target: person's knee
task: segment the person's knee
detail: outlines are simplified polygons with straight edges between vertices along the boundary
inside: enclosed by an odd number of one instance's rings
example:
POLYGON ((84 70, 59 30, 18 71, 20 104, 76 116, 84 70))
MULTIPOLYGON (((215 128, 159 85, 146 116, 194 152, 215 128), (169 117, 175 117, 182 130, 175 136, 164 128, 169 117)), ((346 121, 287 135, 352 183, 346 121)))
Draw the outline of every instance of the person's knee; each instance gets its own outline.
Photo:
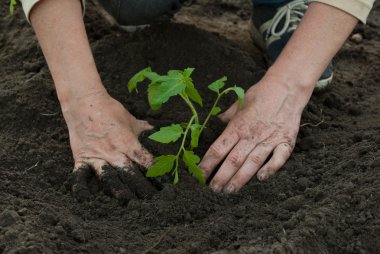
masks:
POLYGON ((182 5, 183 0, 98 0, 103 6, 116 20, 120 25, 141 25, 158 23, 169 20, 175 13, 179 11, 182 5))

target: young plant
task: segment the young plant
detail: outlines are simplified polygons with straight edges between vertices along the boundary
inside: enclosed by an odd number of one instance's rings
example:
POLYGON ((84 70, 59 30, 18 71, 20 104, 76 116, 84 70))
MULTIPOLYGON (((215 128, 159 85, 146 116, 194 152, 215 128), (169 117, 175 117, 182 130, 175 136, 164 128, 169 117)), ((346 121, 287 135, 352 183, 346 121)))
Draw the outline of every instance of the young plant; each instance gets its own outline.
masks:
POLYGON ((10 0, 9 10, 12 15, 14 12, 14 7, 17 3, 16 0, 10 0))
POLYGON ((218 103, 223 95, 233 91, 237 96, 240 106, 243 107, 244 91, 242 88, 235 86, 222 90, 226 82, 227 78, 223 77, 217 80, 207 87, 218 95, 209 113, 203 122, 201 123, 195 107, 193 103, 197 104, 201 107, 203 106, 202 99, 193 82, 191 75, 195 68, 188 68, 182 71, 178 70, 172 70, 168 71, 167 75, 160 75, 153 71, 148 67, 135 74, 128 83, 128 88, 129 92, 135 91, 138 92, 137 85, 145 80, 149 80, 148 93, 148 101, 150 106, 153 110, 157 110, 173 96, 180 96, 188 106, 192 113, 192 115, 188 122, 183 124, 174 123, 169 126, 161 127, 160 130, 150 135, 149 138, 157 142, 165 144, 178 141, 182 136, 181 143, 177 154, 162 155, 155 158, 155 164, 147 170, 146 177, 156 177, 171 173, 174 177, 173 184, 177 184, 179 180, 179 168, 181 159, 187 167, 189 172, 201 183, 205 185, 205 179, 202 171, 199 167, 200 157, 193 152, 194 148, 198 147, 199 137, 206 126, 211 116, 215 116, 221 112, 221 108, 218 107, 218 103), (190 145, 185 144, 190 134, 190 145))

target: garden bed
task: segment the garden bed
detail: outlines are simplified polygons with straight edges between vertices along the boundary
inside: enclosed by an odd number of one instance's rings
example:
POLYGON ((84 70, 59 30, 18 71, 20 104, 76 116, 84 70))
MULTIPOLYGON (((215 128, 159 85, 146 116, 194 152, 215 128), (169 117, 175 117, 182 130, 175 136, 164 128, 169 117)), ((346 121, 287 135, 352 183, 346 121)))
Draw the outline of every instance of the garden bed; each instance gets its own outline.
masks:
MULTIPOLYGON (((215 194, 184 172, 179 185, 175 187, 168 185, 150 200, 133 200, 126 206, 120 206, 116 200, 104 195, 94 179, 92 186, 92 196, 88 202, 78 203, 67 191, 64 184, 73 167, 67 129, 61 113, 51 77, 33 32, 18 7, 14 16, 8 16, 7 4, 3 2, 0 6, 0 247, 0 253, 258 253, 376 253, 380 251, 380 18, 380 4, 376 3, 367 25, 359 25, 354 32, 365 36, 361 42, 348 41, 335 59, 335 79, 329 91, 314 95, 305 110, 295 152, 280 172, 267 182, 252 181, 236 195, 215 194)), ((222 4, 218 1, 195 1, 177 16, 174 23, 155 26, 133 34, 128 34, 106 22, 90 3, 85 20, 89 36, 101 77, 108 91, 138 118, 147 120, 156 127, 187 120, 190 113, 182 101, 174 99, 159 112, 149 110, 144 88, 132 96, 128 94, 127 82, 135 72, 148 66, 161 73, 171 69, 196 68, 193 77, 204 99, 205 108, 210 108, 214 98, 208 95, 207 84, 224 75, 228 76, 230 85, 237 84, 247 89, 265 73, 264 63, 249 39, 247 27, 250 11, 249 6, 222 4)), ((225 128, 215 119, 206 130, 197 153, 204 154, 209 146, 225 128)), ((155 155, 175 152, 177 145, 162 146, 147 139, 148 132, 141 137, 141 142, 155 155)), ((226 109, 235 99, 232 95, 222 100, 222 108, 226 109)), ((208 112, 200 110, 202 118, 208 112)))

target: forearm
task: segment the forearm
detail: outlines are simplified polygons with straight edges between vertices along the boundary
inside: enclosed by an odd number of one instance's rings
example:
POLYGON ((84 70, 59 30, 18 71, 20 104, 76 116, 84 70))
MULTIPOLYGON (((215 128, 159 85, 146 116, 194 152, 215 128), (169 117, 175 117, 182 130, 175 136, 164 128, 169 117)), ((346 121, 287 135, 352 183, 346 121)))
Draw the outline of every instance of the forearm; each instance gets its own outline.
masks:
POLYGON ((328 64, 340 48, 355 26, 358 20, 354 17, 334 7, 320 3, 314 2, 309 5, 309 8, 299 26, 277 60, 268 71, 267 76, 278 78, 288 85, 290 90, 297 91, 302 98, 302 102, 306 104, 310 96, 317 81, 328 64))
POLYGON ((95 93, 105 93, 105 89, 102 85, 90 48, 83 21, 81 5, 80 0, 62 0, 58 1, 52 0, 43 0, 34 7, 30 15, 31 22, 40 44, 52 75, 60 102, 63 109, 71 102, 95 93))

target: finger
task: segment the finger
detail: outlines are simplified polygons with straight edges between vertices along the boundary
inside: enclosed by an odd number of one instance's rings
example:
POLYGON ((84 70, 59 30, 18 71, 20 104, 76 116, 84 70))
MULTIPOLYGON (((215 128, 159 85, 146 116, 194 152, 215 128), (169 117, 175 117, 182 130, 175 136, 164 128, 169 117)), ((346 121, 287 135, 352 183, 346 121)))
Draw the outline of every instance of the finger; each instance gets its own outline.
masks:
POLYGON ((87 184, 88 180, 93 173, 92 172, 92 171, 88 165, 83 163, 78 163, 75 167, 73 171, 70 175, 68 179, 68 184, 71 191, 73 195, 77 201, 82 202, 86 200, 90 197, 90 192, 87 184))
POLYGON ((126 151, 126 154, 128 158, 140 165, 146 168, 146 169, 152 166, 154 162, 153 156, 136 140, 134 145, 132 145, 132 147, 136 147, 136 149, 130 149, 126 151))
POLYGON ((254 148, 251 152, 237 173, 236 173, 225 187, 223 191, 227 193, 237 192, 255 175, 260 168, 265 162, 272 152, 273 150, 273 146, 264 144, 260 144, 254 148))
POLYGON ((216 174, 211 181, 210 186, 215 192, 220 192, 240 168, 253 148, 255 147, 252 141, 242 140, 235 146, 229 154, 216 174))
POLYGON ((122 181, 126 183, 131 191, 139 198, 144 199, 152 197, 157 191, 144 175, 139 169, 137 165, 132 165, 128 167, 124 167, 118 170, 121 170, 121 177, 122 181))
POLYGON ((218 116, 220 118, 222 122, 227 123, 235 116, 238 110, 238 103, 235 102, 228 110, 218 116))
POLYGON ((210 147, 203 158, 199 165, 199 166, 204 172, 207 179, 211 174, 215 168, 227 155, 236 144, 238 142, 239 138, 238 134, 233 129, 232 125, 228 125, 226 129, 210 147))
POLYGON ((155 128, 146 121, 142 120, 137 120, 136 128, 135 126, 134 128, 134 132, 136 136, 139 136, 142 132, 150 130, 154 129, 152 128, 155 128))
POLYGON ((286 143, 280 143, 275 149, 271 158, 259 171, 257 175, 258 179, 262 181, 267 179, 278 171, 286 162, 289 158, 292 152, 293 148, 290 144, 286 143))
POLYGON ((100 182, 103 188, 106 195, 109 195, 114 197, 123 205, 127 204, 130 200, 135 198, 134 194, 132 192, 120 179, 118 171, 107 164, 103 164, 99 169, 99 164, 96 170, 98 172, 100 182))

